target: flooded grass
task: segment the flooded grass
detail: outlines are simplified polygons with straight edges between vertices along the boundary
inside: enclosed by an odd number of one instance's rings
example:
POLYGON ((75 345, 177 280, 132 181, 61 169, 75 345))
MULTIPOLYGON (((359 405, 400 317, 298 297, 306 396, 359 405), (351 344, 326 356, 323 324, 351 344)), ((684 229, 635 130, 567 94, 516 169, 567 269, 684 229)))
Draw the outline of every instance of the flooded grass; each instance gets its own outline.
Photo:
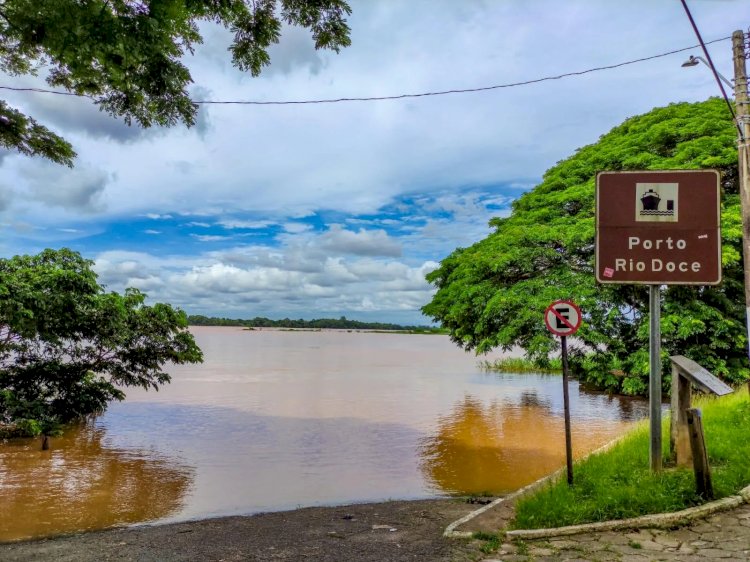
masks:
POLYGON ((525 358, 511 357, 505 357, 492 361, 484 361, 480 362, 480 367, 486 370, 499 372, 518 373, 525 373, 529 372, 540 373, 562 373, 562 367, 561 359, 554 359, 550 360, 549 364, 544 366, 525 358))

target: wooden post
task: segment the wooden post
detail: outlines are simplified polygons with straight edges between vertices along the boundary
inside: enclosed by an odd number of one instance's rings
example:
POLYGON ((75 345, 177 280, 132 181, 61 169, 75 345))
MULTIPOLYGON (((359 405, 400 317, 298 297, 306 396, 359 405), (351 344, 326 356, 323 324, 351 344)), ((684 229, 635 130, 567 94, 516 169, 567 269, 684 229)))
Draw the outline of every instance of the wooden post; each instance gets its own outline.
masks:
POLYGON ((696 492, 706 499, 713 499, 714 495, 712 486, 710 470, 705 444, 701 411, 698 409, 688 409, 686 413, 689 431, 690 444, 693 456, 693 463, 696 482, 696 492))
POLYGON ((672 364, 672 392, 671 407, 672 411, 670 431, 670 453, 673 454, 678 466, 685 466, 689 465, 694 454, 691 447, 688 423, 686 412, 691 406, 691 395, 693 389, 719 396, 731 394, 734 390, 694 361, 680 355, 669 357, 672 364))
POLYGON ((678 420, 677 418, 679 410, 678 396, 677 396, 680 383, 679 371, 673 363, 672 365, 671 375, 670 420, 670 458, 674 460, 676 457, 676 450, 678 438, 678 420))
POLYGON ((673 362, 672 367, 672 385, 670 431, 670 451, 675 461, 677 466, 689 466, 692 461, 692 456, 686 411, 691 407, 692 383, 688 379, 681 375, 677 366, 673 362))
MULTIPOLYGON (((736 30, 732 35, 734 72, 735 106, 739 131, 738 144, 738 177, 742 222, 742 239, 744 270, 744 284, 746 311, 746 319, 748 334, 750 336, 750 104, 748 96, 748 82, 745 53, 745 38, 742 30, 736 30)), ((748 354, 750 358, 750 337, 748 337, 748 354)))
POLYGON ((564 409, 565 430, 566 450, 567 481, 568 485, 573 485, 573 468, 572 449, 571 434, 570 411, 568 381, 568 365, 567 342, 566 336, 561 336, 561 348, 563 372, 563 387, 564 409))
POLYGON ((42 439, 42 450, 49 450, 49 436, 45 434, 42 439))

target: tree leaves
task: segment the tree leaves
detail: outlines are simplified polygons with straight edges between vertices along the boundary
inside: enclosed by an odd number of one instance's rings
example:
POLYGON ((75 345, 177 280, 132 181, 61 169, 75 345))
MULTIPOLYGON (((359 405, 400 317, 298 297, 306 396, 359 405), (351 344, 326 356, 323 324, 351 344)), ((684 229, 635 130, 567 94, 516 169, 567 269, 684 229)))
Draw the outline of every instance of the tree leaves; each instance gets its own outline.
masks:
MULTIPOLYGON (((190 99, 187 88, 192 82, 190 72, 182 61, 186 53, 192 53, 194 44, 202 42, 198 23, 204 20, 215 22, 233 31, 236 39, 230 48, 234 64, 256 76, 270 61, 267 48, 279 41, 283 22, 309 28, 317 48, 327 48, 337 51, 351 43, 346 18, 352 11, 344 0, 151 0, 140 2, 125 0, 5 0, 0 3, 0 69, 12 75, 33 73, 42 65, 48 70, 47 81, 50 86, 63 88, 76 94, 88 96, 103 110, 129 124, 134 122, 143 127, 157 125, 167 127, 182 123, 189 127, 195 124, 197 107, 190 99)), ((11 121, 4 121, 0 111, 0 144, 28 155, 39 155, 70 166, 75 155, 70 145, 30 118, 2 104, 11 121), (15 123, 14 130, 3 130, 15 123)))
POLYGON ((171 379, 163 369, 165 363, 193 363, 202 361, 202 355, 187 327, 187 317, 183 312, 165 304, 145 305, 145 294, 130 288, 123 294, 104 291, 91 268, 92 262, 67 249, 46 251, 34 256, 21 256, 0 260, 0 425, 31 419, 42 430, 103 411, 110 401, 124 399, 123 387, 134 386, 157 389, 171 379))
POLYGON ((546 172, 540 184, 514 201, 510 217, 489 221, 495 232, 469 248, 459 249, 442 261, 440 267, 426 277, 439 290, 422 311, 450 330, 452 339, 462 347, 482 353, 498 347, 506 350, 517 345, 523 347, 530 358, 543 361, 558 345, 544 327, 542 319, 544 308, 555 299, 573 298, 584 311, 584 322, 572 350, 574 365, 599 385, 637 393, 646 387, 636 378, 644 373, 642 351, 647 348, 648 302, 646 287, 623 285, 597 285, 594 278, 594 197, 596 172, 605 170, 718 168, 722 173, 722 227, 724 282, 718 287, 669 287, 665 293, 662 321, 665 355, 681 353, 737 383, 750 375, 745 354, 744 300, 742 291, 741 228, 738 193, 736 140, 731 118, 721 100, 713 99, 697 104, 673 104, 630 119, 546 172), (612 377, 612 370, 622 370, 636 377, 612 377))
POLYGON ((10 107, 0 99, 0 146, 10 149, 14 149, 23 154, 31 156, 40 156, 45 157, 57 163, 71 166, 76 155, 72 147, 68 142, 34 120, 10 107))

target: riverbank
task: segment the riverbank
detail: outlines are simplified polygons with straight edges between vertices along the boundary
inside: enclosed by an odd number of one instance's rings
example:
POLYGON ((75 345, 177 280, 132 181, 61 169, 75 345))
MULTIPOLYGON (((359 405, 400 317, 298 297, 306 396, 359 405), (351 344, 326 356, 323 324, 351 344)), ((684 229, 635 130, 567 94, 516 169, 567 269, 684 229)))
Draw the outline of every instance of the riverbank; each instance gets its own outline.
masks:
MULTIPOLYGON (((710 498, 702 497, 696 490, 692 466, 678 467, 666 461, 664 471, 654 475, 649 466, 649 428, 644 424, 604 453, 591 455, 575 466, 575 486, 569 486, 563 479, 520 500, 516 506, 515 528, 524 529, 557 527, 611 520, 627 519, 656 513, 673 512, 704 504, 710 498)), ((695 406, 702 409, 706 447, 711 466, 714 500, 737 494, 750 483, 750 469, 747 463, 750 453, 747 435, 750 430, 750 404, 743 390, 723 397, 700 397, 695 400, 695 406)), ((663 454, 665 459, 669 459, 668 439, 663 440, 663 454)), ((669 436, 669 424, 666 419, 661 433, 669 436)))
POLYGON ((448 539, 442 536, 445 527, 452 521, 476 509, 477 505, 458 499, 399 501, 332 507, 315 507, 283 512, 220 518, 163 525, 146 525, 70 535, 33 541, 0 544, 0 560, 7 562, 45 561, 98 562, 102 560, 177 561, 237 560, 258 561, 289 561, 312 560, 324 562, 359 561, 367 562, 400 561, 460 562, 478 560, 484 556, 481 551, 482 542, 448 539))
POLYGON ((319 507, 250 516, 222 518, 163 525, 120 528, 33 541, 0 544, 0 560, 7 562, 56 561, 67 562, 132 561, 187 561, 228 560, 256 561, 383 562, 419 561, 432 562, 506 561, 527 562, 535 561, 668 560, 694 561, 750 559, 750 505, 745 505, 672 530, 649 529, 614 532, 594 532, 559 538, 497 543, 495 552, 488 552, 486 541, 447 539, 442 536, 445 525, 477 507, 458 499, 400 501, 333 507, 319 507))

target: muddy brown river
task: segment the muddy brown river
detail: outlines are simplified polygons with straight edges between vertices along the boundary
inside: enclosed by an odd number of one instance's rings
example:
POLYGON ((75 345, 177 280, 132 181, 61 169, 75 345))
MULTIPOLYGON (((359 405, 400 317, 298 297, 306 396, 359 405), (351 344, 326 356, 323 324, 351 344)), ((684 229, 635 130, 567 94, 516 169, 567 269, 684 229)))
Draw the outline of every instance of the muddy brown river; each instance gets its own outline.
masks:
MULTIPOLYGON (((561 377, 552 375, 487 373, 479 368, 477 358, 456 348, 445 336, 386 334, 340 331, 298 332, 204 327, 192 329, 206 357, 203 365, 172 367, 173 382, 158 392, 129 389, 127 401, 112 405, 104 415, 53 440, 49 451, 41 451, 38 439, 0 443, 0 540, 11 540, 135 523, 164 522, 310 506, 475 493, 508 493, 565 464, 561 377)), ((579 456, 613 439, 648 412, 646 402, 586 392, 571 382, 571 400, 574 455, 579 456)))

